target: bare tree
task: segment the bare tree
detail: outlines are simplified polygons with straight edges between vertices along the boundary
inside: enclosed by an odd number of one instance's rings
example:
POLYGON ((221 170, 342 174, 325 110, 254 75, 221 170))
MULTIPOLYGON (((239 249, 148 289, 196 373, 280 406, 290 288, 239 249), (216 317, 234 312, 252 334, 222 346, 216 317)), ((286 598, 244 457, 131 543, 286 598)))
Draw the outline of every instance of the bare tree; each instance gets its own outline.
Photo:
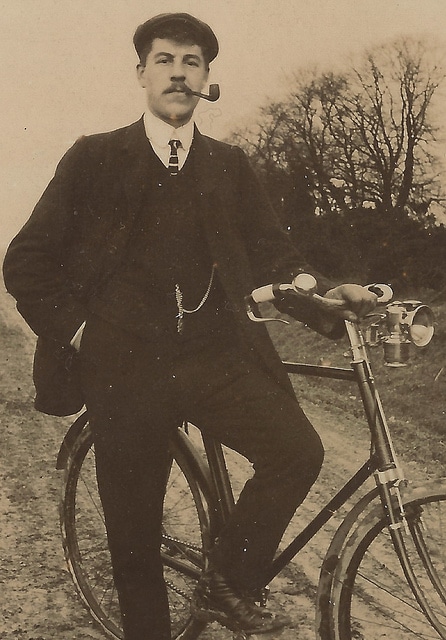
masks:
POLYGON ((425 198, 440 199, 437 164, 429 146, 435 140, 437 132, 431 112, 434 96, 444 78, 444 72, 432 50, 425 42, 411 39, 403 39, 367 53, 362 63, 354 68, 350 89, 350 96, 346 96, 345 105, 350 121, 358 132, 361 143, 361 164, 369 169, 362 176, 364 194, 387 212, 400 213, 408 208, 415 213, 413 205, 425 198))
POLYGON ((269 177, 280 171, 288 177, 289 186, 304 181, 314 200, 316 213, 343 212, 353 209, 374 208, 391 217, 407 214, 426 218, 430 203, 443 201, 439 174, 439 165, 432 147, 438 133, 433 114, 434 98, 445 76, 437 50, 424 41, 404 38, 366 52, 358 63, 343 73, 320 73, 316 69, 296 74, 290 96, 282 103, 271 104, 263 109, 259 123, 249 131, 238 133, 238 138, 269 177))

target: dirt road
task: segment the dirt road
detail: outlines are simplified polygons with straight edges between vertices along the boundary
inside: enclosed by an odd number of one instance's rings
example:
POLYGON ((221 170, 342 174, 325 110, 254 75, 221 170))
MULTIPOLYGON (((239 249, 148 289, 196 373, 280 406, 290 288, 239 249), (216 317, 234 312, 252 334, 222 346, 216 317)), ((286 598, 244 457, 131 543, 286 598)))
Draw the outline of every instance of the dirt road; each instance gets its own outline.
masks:
MULTIPOLYGON (((65 568, 58 527, 59 472, 54 469, 57 452, 69 420, 52 418, 35 412, 32 408, 33 390, 31 378, 31 367, 34 338, 15 312, 12 301, 0 291, 0 308, 1 380, 0 385, 0 551, 1 555, 0 574, 0 640, 75 640, 100 639, 105 637, 93 624, 76 595, 69 576, 65 568)), ((318 509, 335 488, 342 486, 347 475, 358 468, 368 453, 367 429, 359 430, 353 417, 343 416, 341 421, 315 405, 308 404, 305 408, 321 435, 326 449, 326 462, 322 474, 305 503, 293 521, 285 541, 298 531, 318 509)), ((274 603, 289 611, 293 621, 293 628, 283 634, 280 640, 309 640, 313 639, 314 597, 320 563, 335 527, 335 522, 315 537, 313 541, 272 585, 274 603)), ((220 632, 212 628, 203 638, 219 640, 220 632)), ((243 470, 237 472, 241 481, 243 470)))

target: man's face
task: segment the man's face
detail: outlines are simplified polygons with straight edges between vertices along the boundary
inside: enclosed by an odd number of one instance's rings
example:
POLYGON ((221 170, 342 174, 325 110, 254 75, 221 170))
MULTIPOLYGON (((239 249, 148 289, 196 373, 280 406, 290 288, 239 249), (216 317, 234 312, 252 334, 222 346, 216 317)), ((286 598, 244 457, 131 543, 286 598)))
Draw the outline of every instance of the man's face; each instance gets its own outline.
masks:
POLYGON ((208 79, 208 68, 199 45, 179 44, 171 40, 156 38, 153 42, 151 50, 147 56, 145 66, 139 64, 137 68, 138 79, 140 84, 145 90, 148 108, 154 115, 175 127, 181 126, 190 120, 199 98, 188 93, 184 90, 185 86, 194 91, 202 91, 208 79))

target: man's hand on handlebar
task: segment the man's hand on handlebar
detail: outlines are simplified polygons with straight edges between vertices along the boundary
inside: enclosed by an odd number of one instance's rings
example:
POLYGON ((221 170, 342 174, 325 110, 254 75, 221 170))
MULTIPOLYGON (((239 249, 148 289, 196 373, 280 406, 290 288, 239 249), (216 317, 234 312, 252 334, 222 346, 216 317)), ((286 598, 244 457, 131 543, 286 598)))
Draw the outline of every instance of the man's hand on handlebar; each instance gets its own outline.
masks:
POLYGON ((353 322, 357 321, 375 309, 378 300, 378 296, 367 288, 354 284, 343 284, 327 291, 323 298, 345 302, 345 307, 341 306, 332 308, 333 313, 342 318, 353 322))
POLYGON ((335 339, 342 336, 344 327, 340 320, 356 322, 374 310, 378 302, 387 303, 393 296, 392 290, 388 285, 378 284, 372 284, 365 287, 354 284, 344 284, 331 289, 323 296, 317 293, 317 282, 313 275, 305 273, 297 274, 291 283, 265 285, 255 289, 245 299, 246 308, 248 316, 253 322, 266 322, 277 321, 289 323, 281 318, 264 318, 255 315, 253 305, 265 302, 273 302, 280 312, 288 314, 306 324, 323 335, 335 339), (318 306, 322 313, 315 315, 309 308, 308 304, 302 304, 306 301, 318 306))

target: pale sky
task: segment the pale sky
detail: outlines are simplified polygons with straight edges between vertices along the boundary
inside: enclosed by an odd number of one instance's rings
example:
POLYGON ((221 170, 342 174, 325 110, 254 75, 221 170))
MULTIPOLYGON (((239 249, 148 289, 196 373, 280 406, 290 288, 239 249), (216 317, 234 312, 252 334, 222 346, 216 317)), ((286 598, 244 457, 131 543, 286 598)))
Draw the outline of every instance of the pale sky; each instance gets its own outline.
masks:
POLYGON ((347 56, 400 35, 426 35, 444 40, 446 32, 446 0, 149 0, 0 0, 1 109, 0 192, 0 246, 6 244, 24 223, 49 180, 61 155, 80 135, 119 128, 138 119, 144 108, 143 94, 136 81, 135 68, 137 60, 132 43, 133 32, 138 24, 159 13, 177 11, 192 13, 212 26, 220 42, 220 54, 212 65, 210 81, 220 83, 221 99, 215 104, 201 102, 197 120, 202 132, 221 139, 241 118, 246 119, 267 99, 282 96, 287 88, 286 76, 302 67, 316 63, 328 68, 341 63, 347 56))

